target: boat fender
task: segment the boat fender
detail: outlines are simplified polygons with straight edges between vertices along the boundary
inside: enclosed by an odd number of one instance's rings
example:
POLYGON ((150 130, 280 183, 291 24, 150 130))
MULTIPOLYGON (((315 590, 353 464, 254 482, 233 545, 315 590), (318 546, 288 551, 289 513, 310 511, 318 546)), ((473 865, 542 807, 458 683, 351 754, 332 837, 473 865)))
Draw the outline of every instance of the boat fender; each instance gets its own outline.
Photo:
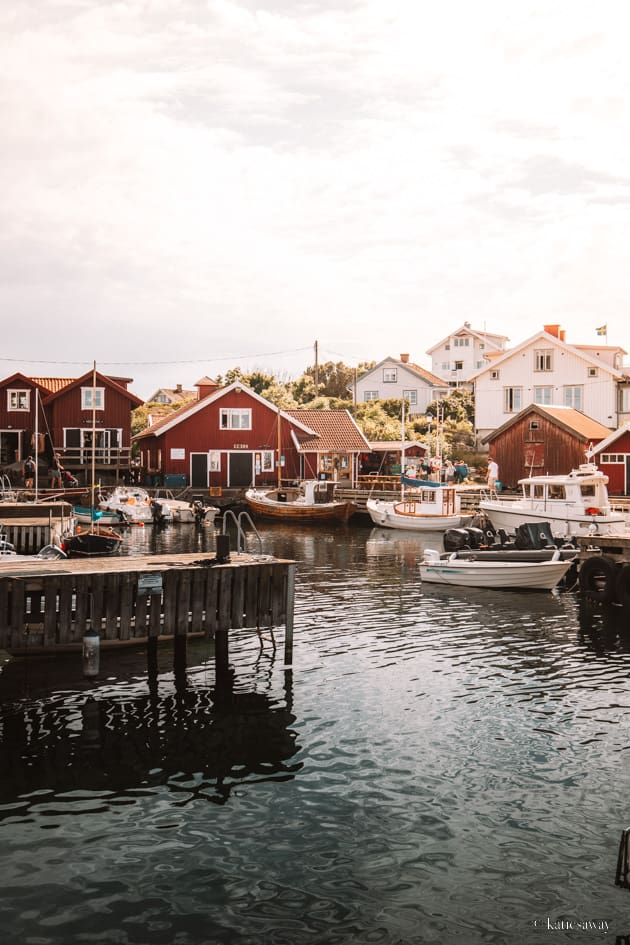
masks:
POLYGON ((616 592, 616 565, 614 559, 605 555, 598 555, 585 559, 579 571, 579 585, 581 590, 587 598, 593 601, 605 604, 611 603, 615 600, 616 592))
POLYGON ((81 534, 83 530, 81 526, 77 526, 76 530, 76 534, 81 534))
POLYGON ((617 602, 626 608, 630 608, 630 564, 626 563, 621 566, 617 571, 615 589, 617 602))

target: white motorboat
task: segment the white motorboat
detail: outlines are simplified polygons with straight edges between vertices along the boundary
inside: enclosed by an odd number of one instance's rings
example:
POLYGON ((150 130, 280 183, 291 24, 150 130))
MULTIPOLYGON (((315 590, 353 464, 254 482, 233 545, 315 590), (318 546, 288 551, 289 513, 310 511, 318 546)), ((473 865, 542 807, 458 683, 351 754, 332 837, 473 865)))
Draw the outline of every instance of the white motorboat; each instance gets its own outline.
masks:
POLYGON ((570 569, 578 554, 577 549, 567 550, 550 548, 539 550, 473 551, 460 551, 443 554, 434 550, 426 550, 419 566, 422 582, 490 589, 518 589, 549 590, 555 588, 570 569))
POLYGON ((216 517, 220 510, 214 506, 204 504, 200 500, 188 501, 181 499, 176 499, 170 490, 158 489, 153 498, 153 511, 155 520, 164 523, 171 521, 177 524, 198 524, 213 525, 216 517))
POLYGON ((122 521, 131 524, 148 524, 153 522, 152 498, 147 491, 137 486, 118 486, 108 495, 99 500, 98 508, 106 512, 115 512, 119 514, 122 521))
POLYGON ((473 521, 473 514, 463 513, 461 509, 459 492, 455 487, 419 480, 412 488, 407 488, 400 499, 392 501, 369 498, 366 503, 367 510, 374 524, 381 527, 420 531, 443 531, 449 528, 460 528, 473 521))
POLYGON ((522 492, 518 498, 501 498, 494 496, 482 498, 478 506, 487 517, 494 528, 514 532, 519 524, 544 520, 549 522, 554 536, 560 538, 570 538, 581 535, 614 533, 625 530, 627 520, 625 514, 611 511, 607 488, 608 478, 593 463, 586 463, 564 475, 536 475, 519 480, 522 492))

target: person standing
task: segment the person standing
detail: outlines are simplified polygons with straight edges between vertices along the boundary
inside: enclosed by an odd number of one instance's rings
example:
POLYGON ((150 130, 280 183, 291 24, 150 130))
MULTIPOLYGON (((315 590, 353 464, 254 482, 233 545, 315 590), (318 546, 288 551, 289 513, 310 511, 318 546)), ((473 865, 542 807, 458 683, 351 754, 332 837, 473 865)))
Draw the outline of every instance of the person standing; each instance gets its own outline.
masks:
POLYGON ((31 489, 34 487, 35 469, 35 463, 32 456, 30 454, 24 462, 23 473, 24 483, 25 489, 31 489))
POLYGON ((62 475, 64 470, 61 461, 60 454, 55 453, 50 467, 51 487, 60 489, 63 488, 62 475))
POLYGON ((444 471, 444 481, 446 485, 453 485, 455 479, 456 471, 454 466, 451 460, 447 460, 445 464, 444 471))
POLYGON ((488 461, 487 480, 489 489, 493 492, 496 491, 496 484, 499 477, 499 467, 495 460, 489 456, 488 461))

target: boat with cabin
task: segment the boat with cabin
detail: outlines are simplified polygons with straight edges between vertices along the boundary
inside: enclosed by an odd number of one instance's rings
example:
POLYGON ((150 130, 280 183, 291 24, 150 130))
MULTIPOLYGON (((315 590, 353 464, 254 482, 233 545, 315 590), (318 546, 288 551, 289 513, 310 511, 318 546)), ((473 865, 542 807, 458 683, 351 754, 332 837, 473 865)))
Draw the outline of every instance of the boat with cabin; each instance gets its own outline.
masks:
POLYGON ((309 523, 338 521, 345 522, 357 511, 357 507, 353 502, 334 498, 335 483, 330 481, 310 480, 303 480, 294 485, 265 489, 248 489, 245 494, 245 501, 250 511, 257 517, 279 520, 309 523))
POLYGON ((413 480, 413 486, 404 485, 412 481, 402 477, 400 499, 394 501, 369 498, 366 503, 366 508, 373 523, 380 527, 419 531, 443 531, 449 528, 458 528, 469 524, 474 519, 474 514, 461 512, 461 496, 456 487, 426 480, 413 480))
POLYGON ((502 529, 513 533, 521 523, 544 521, 549 522, 554 538, 572 538, 580 535, 616 533, 626 528, 627 518, 624 514, 611 509, 607 487, 608 477, 592 463, 586 463, 564 475, 534 475, 519 480, 521 495, 515 498, 505 498, 493 495, 483 497, 479 503, 480 510, 487 518, 495 529, 502 529))
POLYGON ((147 491, 137 486, 117 486, 112 492, 102 498, 97 505, 99 509, 106 512, 115 512, 120 516, 122 521, 128 524, 149 524, 153 522, 152 498, 147 491))

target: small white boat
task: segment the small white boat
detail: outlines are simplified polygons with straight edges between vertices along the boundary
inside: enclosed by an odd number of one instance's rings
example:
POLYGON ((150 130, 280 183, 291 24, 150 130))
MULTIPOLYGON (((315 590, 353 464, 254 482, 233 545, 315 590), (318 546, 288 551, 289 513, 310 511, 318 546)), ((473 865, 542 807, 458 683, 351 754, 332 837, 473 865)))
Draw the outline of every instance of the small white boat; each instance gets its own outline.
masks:
POLYGON ((219 509, 214 506, 204 504, 198 500, 193 502, 175 498, 170 490, 158 489, 153 497, 153 503, 154 519, 164 524, 170 521, 176 524, 200 524, 213 525, 219 509))
POLYGON ((371 498, 367 500, 366 507, 373 523, 380 527, 419 531, 443 531, 449 528, 459 528, 471 523, 474 515, 461 512, 460 497, 457 488, 427 481, 418 481, 412 489, 408 488, 400 499, 392 501, 371 498))
POLYGON ((518 480, 523 494, 517 498, 501 498, 494 496, 483 498, 478 507, 488 518, 494 528, 514 532, 519 524, 544 520, 549 522, 554 536, 560 538, 570 538, 581 535, 614 533, 625 530, 627 520, 623 513, 612 512, 607 489, 608 478, 593 463, 586 463, 564 475, 537 475, 518 480))
POLYGON ((152 499, 148 492, 140 487, 128 486, 119 486, 99 501, 98 508, 106 512, 115 512, 119 514, 121 521, 130 524, 150 524, 153 520, 152 499))
POLYGON ((577 556, 577 550, 546 549, 542 550, 472 551, 460 551, 443 554, 434 550, 426 550, 419 566, 422 582, 490 589, 519 589, 550 590, 557 586, 571 567, 577 556))

